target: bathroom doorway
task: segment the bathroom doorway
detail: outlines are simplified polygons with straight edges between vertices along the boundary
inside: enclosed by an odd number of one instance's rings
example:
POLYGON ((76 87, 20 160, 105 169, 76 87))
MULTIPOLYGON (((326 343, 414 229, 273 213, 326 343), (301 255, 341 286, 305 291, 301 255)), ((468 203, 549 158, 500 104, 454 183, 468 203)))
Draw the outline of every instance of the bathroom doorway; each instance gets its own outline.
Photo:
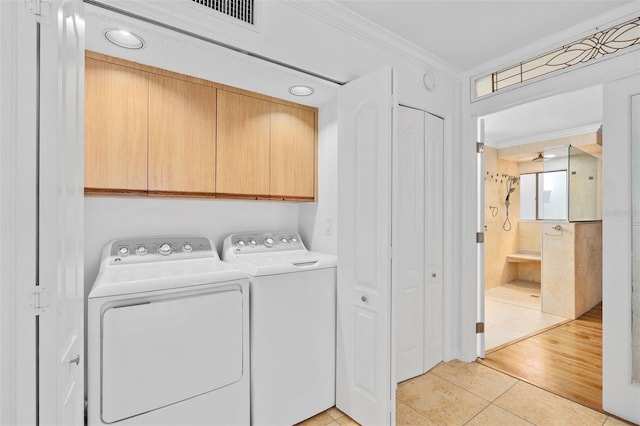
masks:
MULTIPOLYGON (((523 371, 529 364, 518 358, 516 349, 527 340, 539 339, 538 346, 527 347, 527 351, 550 348, 545 342, 546 334, 557 328, 557 336, 568 336, 559 332, 562 325, 576 324, 575 320, 587 314, 589 326, 599 322, 601 336, 602 266, 602 131, 602 86, 586 89, 545 99, 484 116, 485 142, 483 157, 484 210, 485 348, 486 357, 483 362, 524 379, 528 377, 523 371)), ((601 337, 588 343, 601 355, 601 337)), ((559 347, 571 345, 570 339, 560 339, 559 347)), ((601 369, 594 380, 601 387, 601 369)), ((544 387, 545 383, 538 371, 539 386, 544 387)), ((593 400, 601 401, 601 394, 593 400)))
POLYGON ((601 187, 602 131, 602 86, 598 86, 548 98, 484 116, 485 139, 483 181, 484 185, 485 263, 485 349, 489 352, 540 331, 578 317, 601 302, 601 244, 602 192, 601 187))

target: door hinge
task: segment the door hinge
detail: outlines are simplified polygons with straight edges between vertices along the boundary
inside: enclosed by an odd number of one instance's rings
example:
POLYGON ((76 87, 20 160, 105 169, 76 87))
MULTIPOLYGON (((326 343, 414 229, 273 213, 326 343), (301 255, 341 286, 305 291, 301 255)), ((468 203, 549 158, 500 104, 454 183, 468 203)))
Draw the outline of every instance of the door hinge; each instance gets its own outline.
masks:
POLYGON ((482 154, 484 151, 485 144, 482 142, 477 142, 476 145, 476 151, 478 154, 482 154))
POLYGON ((36 16, 36 20, 39 22, 47 22, 51 13, 51 3, 40 0, 25 0, 25 6, 27 10, 31 13, 36 16))
POLYGON ((39 286, 35 286, 31 294, 31 300, 29 304, 29 308, 33 310, 35 315, 41 314, 46 311, 49 306, 49 294, 45 287, 39 286))
POLYGON ((476 334, 484 333, 484 322, 477 322, 476 325, 476 334))
POLYGON ((484 243, 484 232, 477 232, 476 235, 476 243, 484 243))

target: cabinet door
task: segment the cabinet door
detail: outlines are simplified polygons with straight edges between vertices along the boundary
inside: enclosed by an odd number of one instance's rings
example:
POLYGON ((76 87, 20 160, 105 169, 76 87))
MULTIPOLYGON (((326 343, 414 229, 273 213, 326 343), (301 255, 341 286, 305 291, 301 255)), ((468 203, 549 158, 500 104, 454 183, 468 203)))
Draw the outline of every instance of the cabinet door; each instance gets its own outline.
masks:
POLYGON ((316 116, 313 111, 276 104, 272 104, 271 111, 271 158, 270 193, 272 198, 281 199, 292 199, 311 200, 315 199, 316 153, 315 122, 316 116))
POLYGON ((149 93, 149 192, 155 192, 200 194, 210 196, 215 192, 215 181, 216 89, 211 87, 174 78, 151 74, 149 93))
POLYGON ((270 144, 270 119, 271 103, 263 100, 218 89, 217 107, 218 105, 217 142, 216 192, 224 196, 267 198, 269 194, 270 144))
POLYGON ((86 57, 85 86, 85 187, 88 191, 95 190, 110 190, 110 192, 138 192, 147 190, 147 129, 148 107, 148 82, 147 73, 129 68, 92 59, 86 57))

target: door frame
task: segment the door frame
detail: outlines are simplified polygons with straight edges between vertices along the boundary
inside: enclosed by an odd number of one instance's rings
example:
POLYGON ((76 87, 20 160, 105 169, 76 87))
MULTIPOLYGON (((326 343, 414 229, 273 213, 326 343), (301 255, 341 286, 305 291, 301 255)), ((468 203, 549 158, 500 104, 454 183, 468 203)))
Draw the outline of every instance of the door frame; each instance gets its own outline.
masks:
MULTIPOLYGON (((461 151, 460 158, 462 170, 468 170, 471 172, 463 176, 461 185, 462 211, 477 212, 478 165, 476 153, 477 117, 497 112, 509 108, 545 98, 603 84, 634 75, 637 71, 640 60, 640 50, 635 49, 581 68, 522 85, 516 89, 510 90, 473 102, 469 99, 473 74, 469 73, 463 79, 463 99, 461 111, 461 151)), ((475 214, 462 220, 460 227, 463 238, 460 256, 469 262, 461 262, 461 318, 462 326, 460 359, 470 362, 477 358, 477 340, 475 330, 477 307, 478 280, 483 278, 478 276, 477 244, 474 239, 477 225, 477 219, 475 214)), ((603 161, 603 169, 607 163, 606 157, 603 161)))
MULTIPOLYGON (((478 73, 467 73, 462 82, 464 86, 463 95, 461 118, 462 135, 461 142, 461 158, 462 168, 474 172, 464 176, 461 191, 464 207, 467 203, 466 211, 476 211, 477 206, 473 204, 477 199, 478 180, 476 151, 475 147, 477 123, 477 117, 482 116, 523 104, 545 98, 611 82, 636 75, 640 61, 640 50, 634 49, 629 52, 621 53, 615 56, 565 72, 561 72, 530 83, 525 83, 514 89, 471 102, 469 96, 473 89, 471 80, 478 73)), ((477 249, 475 242, 470 239, 463 239, 462 259, 474 259, 468 264, 462 264, 462 325, 461 358, 469 362, 475 360, 478 354, 476 350, 475 316, 478 312, 477 297, 469 298, 465 294, 478 294, 478 283, 485 278, 479 276, 477 249)), ((473 235, 477 222, 476 217, 469 217, 461 223, 462 235, 473 235)), ((603 218, 603 241, 609 231, 606 224, 614 216, 607 216, 606 211, 603 218)), ((603 285, 615 278, 610 275, 603 275, 603 285)), ((603 306, 603 315, 605 318, 612 307, 603 306)), ((609 166, 605 153, 603 160, 603 170, 609 166)), ((608 179, 604 180, 603 192, 608 191, 607 185, 608 179)), ((603 342, 608 342, 605 328, 603 342)))

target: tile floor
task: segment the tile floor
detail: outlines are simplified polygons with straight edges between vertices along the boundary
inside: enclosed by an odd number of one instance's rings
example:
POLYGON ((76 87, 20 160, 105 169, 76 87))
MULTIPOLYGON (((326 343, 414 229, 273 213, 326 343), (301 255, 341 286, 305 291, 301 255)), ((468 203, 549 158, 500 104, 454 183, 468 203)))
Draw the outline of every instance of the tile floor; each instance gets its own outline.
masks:
MULTIPOLYGON (((397 390, 396 421, 398 426, 443 425, 553 425, 606 426, 625 425, 626 423, 556 395, 477 363, 466 363, 456 360, 440 364, 426 374, 400 383, 397 390)), ((349 425, 358 424, 334 407, 301 423, 302 426, 349 425)))
POLYGON ((568 320, 566 318, 541 312, 540 283, 524 281, 515 281, 485 291, 485 349, 489 350, 568 320))

